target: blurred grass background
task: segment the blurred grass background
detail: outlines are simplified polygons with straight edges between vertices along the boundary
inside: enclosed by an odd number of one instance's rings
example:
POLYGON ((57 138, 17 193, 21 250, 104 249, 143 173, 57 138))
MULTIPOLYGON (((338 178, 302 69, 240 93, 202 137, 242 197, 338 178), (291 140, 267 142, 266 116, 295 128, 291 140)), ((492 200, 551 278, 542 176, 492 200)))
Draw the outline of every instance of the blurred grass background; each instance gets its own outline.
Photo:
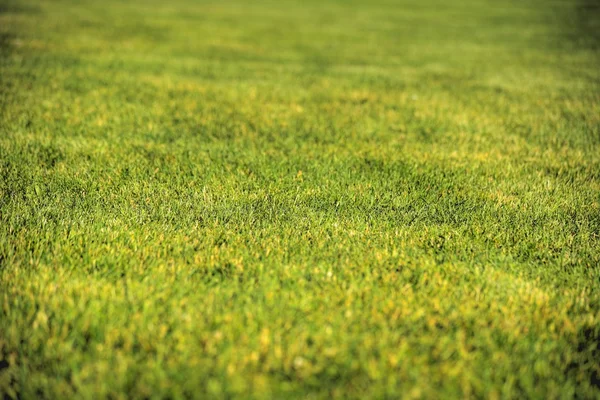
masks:
POLYGON ((599 13, 596 1, 310 1, 250 2, 66 1, 0 0, 0 393, 9 398, 264 398, 467 397, 512 398, 599 397, 600 375, 600 178, 599 13))

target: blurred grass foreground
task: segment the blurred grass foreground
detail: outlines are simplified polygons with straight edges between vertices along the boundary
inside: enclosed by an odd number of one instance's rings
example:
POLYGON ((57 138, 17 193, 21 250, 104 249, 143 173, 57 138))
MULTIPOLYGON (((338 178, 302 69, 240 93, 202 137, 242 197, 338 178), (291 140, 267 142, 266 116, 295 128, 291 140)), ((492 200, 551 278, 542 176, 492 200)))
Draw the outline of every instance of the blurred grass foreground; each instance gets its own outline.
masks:
POLYGON ((132 398, 600 398, 600 35, 598 1, 482 0, 158 1, 0 0, 0 395, 3 399, 132 398))

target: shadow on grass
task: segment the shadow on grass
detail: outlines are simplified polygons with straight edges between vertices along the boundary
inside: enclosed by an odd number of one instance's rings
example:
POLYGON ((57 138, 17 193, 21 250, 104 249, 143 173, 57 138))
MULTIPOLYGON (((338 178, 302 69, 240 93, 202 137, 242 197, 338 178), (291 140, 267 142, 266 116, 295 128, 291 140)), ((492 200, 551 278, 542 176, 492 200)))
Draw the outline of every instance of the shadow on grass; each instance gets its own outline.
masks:
POLYGON ((595 50, 600 50, 600 0, 579 0, 576 9, 576 22, 579 35, 577 42, 585 47, 595 50))

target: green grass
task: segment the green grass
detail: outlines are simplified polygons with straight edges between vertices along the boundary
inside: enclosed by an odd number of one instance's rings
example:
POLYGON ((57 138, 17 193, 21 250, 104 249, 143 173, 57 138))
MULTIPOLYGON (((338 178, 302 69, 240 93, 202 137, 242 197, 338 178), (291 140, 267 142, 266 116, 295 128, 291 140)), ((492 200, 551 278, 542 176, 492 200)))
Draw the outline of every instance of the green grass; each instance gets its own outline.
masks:
POLYGON ((600 27, 597 1, 374 0, 360 1, 75 1, 0 0, 0 393, 7 398, 440 398, 600 398, 600 27))

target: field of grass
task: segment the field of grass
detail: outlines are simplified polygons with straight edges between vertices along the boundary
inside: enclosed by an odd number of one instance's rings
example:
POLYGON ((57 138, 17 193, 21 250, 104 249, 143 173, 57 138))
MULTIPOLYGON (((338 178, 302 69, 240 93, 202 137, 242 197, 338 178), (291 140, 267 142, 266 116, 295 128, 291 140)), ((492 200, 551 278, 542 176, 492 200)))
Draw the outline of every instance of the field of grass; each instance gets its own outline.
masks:
POLYGON ((160 1, 0 0, 0 397, 9 398, 469 398, 600 398, 600 33, 597 1, 478 0, 160 1))

